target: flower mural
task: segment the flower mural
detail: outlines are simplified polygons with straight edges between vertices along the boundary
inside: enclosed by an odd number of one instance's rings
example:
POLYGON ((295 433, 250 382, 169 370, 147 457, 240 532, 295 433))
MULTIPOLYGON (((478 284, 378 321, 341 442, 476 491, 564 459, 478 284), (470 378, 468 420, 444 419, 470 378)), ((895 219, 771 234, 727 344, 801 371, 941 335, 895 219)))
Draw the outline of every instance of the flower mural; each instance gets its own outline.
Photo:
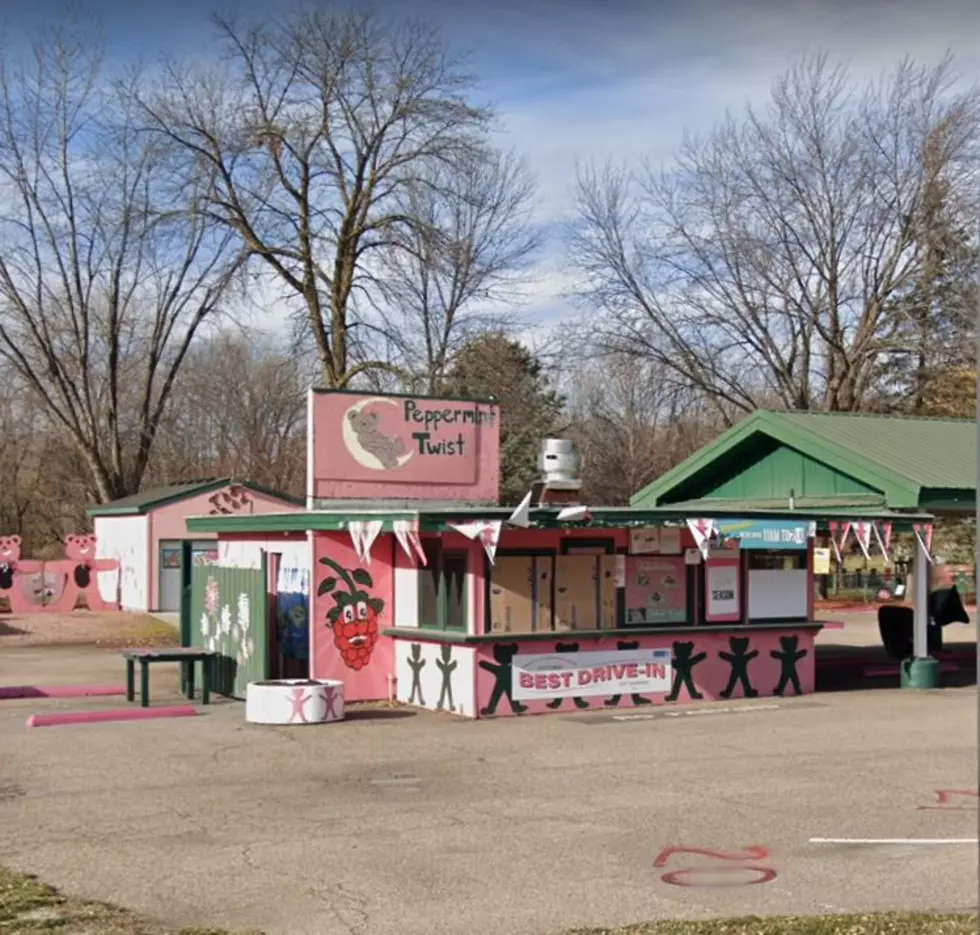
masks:
POLYGON ((325 557, 320 559, 320 564, 335 572, 336 576, 330 575, 321 581, 317 592, 318 596, 330 595, 336 604, 326 614, 326 625, 333 630, 334 643, 347 667, 359 671, 369 663, 378 637, 378 617, 384 608, 384 601, 370 594, 369 589, 373 588, 374 582, 369 572, 362 568, 346 569, 332 559, 325 557))

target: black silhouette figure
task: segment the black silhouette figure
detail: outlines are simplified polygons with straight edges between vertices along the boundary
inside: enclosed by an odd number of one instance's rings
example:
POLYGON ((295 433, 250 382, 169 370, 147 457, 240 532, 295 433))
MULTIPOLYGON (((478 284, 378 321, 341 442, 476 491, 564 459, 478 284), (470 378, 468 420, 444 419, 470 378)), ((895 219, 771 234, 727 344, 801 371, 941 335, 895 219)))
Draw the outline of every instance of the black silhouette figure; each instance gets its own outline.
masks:
POLYGON ((807 655, 809 651, 798 649, 799 636, 785 636, 780 638, 781 651, 770 651, 770 656, 781 663, 780 678, 774 690, 775 695, 781 696, 785 693, 787 686, 791 684, 796 695, 802 694, 801 686, 797 669, 797 663, 807 655))
POLYGON ((680 641, 673 644, 673 657, 672 664, 674 672, 674 677, 671 691, 666 697, 665 701, 674 702, 678 700, 682 686, 686 688, 691 700, 702 700, 704 696, 697 690, 693 678, 693 669, 707 657, 706 652, 693 653, 695 643, 688 641, 680 641))
MULTIPOLYGON (((579 649, 579 645, 576 641, 572 643, 556 643, 555 650, 556 653, 570 652, 577 652, 579 649)), ((580 710, 589 709, 589 703, 581 697, 576 696, 571 699, 576 708, 580 710)), ((559 709, 565 699, 562 697, 558 697, 547 703, 547 707, 552 710, 559 709)))
POLYGON ((495 683, 488 704, 479 711, 482 716, 493 716, 502 698, 506 697, 511 709, 512 713, 521 714, 527 711, 527 707, 519 702, 514 701, 512 694, 512 674, 511 663, 519 648, 517 643, 498 643, 493 645, 493 653, 496 663, 492 663, 485 660, 479 661, 479 667, 495 675, 495 683))
MULTIPOLYGON (((635 650, 639 648, 639 642, 635 641, 617 641, 617 650, 635 650)), ((635 706, 647 705, 653 702, 636 693, 632 693, 631 698, 635 706)), ((618 706, 622 696, 618 694, 606 699, 604 705, 608 707, 614 707, 618 706)))
POLYGON ((741 682, 743 689, 743 696, 747 698, 757 697, 759 692, 751 686, 748 671, 748 663, 760 654, 757 650, 748 651, 750 640, 746 637, 731 637, 728 642, 732 653, 720 652, 719 657, 730 664, 731 668, 730 676, 725 689, 720 692, 720 696, 727 699, 731 697, 737 684, 741 682))
POLYGON ((451 644, 441 644, 440 649, 441 658, 436 660, 436 666, 441 671, 442 679, 439 698, 436 707, 441 710, 445 707, 452 711, 454 707, 452 688, 452 672, 457 668, 458 662, 451 661, 452 649, 451 644), (448 700, 448 704, 443 704, 448 700))
POLYGON ((418 704, 423 707, 425 706, 420 678, 421 671, 426 664, 426 660, 420 658, 421 654, 421 648, 420 644, 411 644, 410 649, 410 657, 407 662, 412 671, 412 679, 411 692, 409 698, 409 704, 414 703, 416 696, 418 697, 418 704))

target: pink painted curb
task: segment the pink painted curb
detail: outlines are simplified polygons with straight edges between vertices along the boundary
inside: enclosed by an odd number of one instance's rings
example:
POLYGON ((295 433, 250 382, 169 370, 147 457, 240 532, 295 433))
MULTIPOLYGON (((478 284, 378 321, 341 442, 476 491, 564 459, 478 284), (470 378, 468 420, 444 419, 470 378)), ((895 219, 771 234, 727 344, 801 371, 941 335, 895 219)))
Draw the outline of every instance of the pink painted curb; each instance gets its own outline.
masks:
POLYGON ((0 686, 0 700, 30 698, 56 698, 125 695, 126 691, 125 686, 105 685, 65 685, 44 687, 34 686, 0 686))
POLYGON ((171 706, 152 708, 133 708, 42 714, 31 715, 26 722, 27 728, 114 721, 126 721, 195 716, 199 713, 198 709, 190 706, 171 706))

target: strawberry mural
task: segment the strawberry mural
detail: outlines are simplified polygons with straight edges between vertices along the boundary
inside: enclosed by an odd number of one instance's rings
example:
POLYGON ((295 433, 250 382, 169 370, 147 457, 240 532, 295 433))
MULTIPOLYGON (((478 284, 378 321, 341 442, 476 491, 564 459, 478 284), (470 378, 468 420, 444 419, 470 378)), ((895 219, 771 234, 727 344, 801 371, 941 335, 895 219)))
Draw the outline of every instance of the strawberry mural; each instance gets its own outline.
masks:
POLYGON ((357 568, 348 571, 331 559, 325 557, 320 559, 320 563, 335 572, 337 577, 328 576, 320 582, 317 592, 318 596, 330 595, 337 604, 326 613, 327 625, 333 630, 334 642, 345 664, 356 671, 367 665, 378 638, 378 616, 384 608, 384 601, 370 595, 366 589, 373 588, 373 579, 365 569, 357 568))

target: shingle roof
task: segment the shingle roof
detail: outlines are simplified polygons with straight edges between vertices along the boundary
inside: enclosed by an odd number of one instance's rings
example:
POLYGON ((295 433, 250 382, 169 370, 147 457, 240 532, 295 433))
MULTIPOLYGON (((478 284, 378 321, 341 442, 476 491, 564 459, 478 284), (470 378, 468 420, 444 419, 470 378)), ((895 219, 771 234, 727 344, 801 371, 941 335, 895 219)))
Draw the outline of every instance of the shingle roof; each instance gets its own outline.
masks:
POLYGON ((206 478, 195 481, 149 488, 132 495, 91 508, 87 514, 92 517, 114 515, 141 515, 167 504, 186 499, 235 483, 250 490, 277 498, 289 503, 302 503, 297 498, 247 481, 241 481, 228 477, 221 478, 206 478))

